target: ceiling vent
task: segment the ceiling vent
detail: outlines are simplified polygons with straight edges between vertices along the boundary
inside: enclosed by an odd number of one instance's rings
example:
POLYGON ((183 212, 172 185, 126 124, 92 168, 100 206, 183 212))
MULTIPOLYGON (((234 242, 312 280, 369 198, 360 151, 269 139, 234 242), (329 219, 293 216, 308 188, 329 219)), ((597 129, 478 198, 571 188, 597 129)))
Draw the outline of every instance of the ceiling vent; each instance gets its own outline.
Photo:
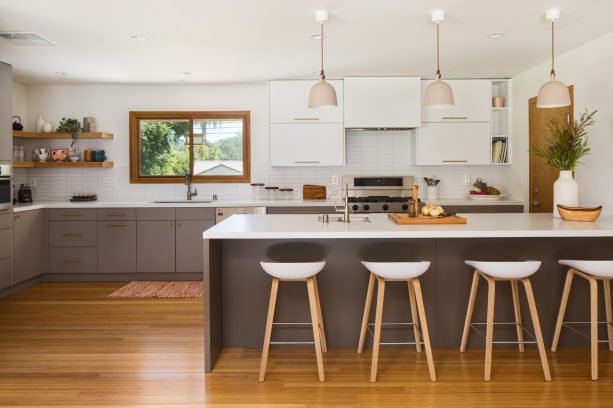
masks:
POLYGON ((22 46, 54 46, 55 44, 37 34, 33 32, 0 32, 0 37, 5 39, 15 45, 22 46))

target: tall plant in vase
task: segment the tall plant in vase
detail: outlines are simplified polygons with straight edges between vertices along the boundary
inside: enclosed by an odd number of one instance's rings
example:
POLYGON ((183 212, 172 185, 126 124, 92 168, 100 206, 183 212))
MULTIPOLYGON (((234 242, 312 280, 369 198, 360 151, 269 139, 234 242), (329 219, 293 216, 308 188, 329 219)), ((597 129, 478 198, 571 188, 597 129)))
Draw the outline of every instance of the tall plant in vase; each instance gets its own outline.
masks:
POLYGON ((557 207, 558 204, 574 207, 578 206, 578 197, 579 187, 577 182, 573 177, 574 170, 581 163, 581 159, 587 155, 590 151, 587 128, 593 124, 596 111, 589 113, 586 109, 579 119, 569 123, 561 124, 552 120, 547 127, 552 136, 545 147, 531 145, 530 150, 532 155, 543 158, 546 165, 560 170, 559 178, 554 182, 553 213, 554 217, 560 217, 557 207))
POLYGON ((72 140, 69 151, 69 157, 73 158, 75 156, 78 161, 79 152, 76 144, 78 139, 79 133, 83 131, 80 121, 76 119, 66 118, 63 117, 60 122, 56 131, 56 132, 61 133, 69 133, 72 140))

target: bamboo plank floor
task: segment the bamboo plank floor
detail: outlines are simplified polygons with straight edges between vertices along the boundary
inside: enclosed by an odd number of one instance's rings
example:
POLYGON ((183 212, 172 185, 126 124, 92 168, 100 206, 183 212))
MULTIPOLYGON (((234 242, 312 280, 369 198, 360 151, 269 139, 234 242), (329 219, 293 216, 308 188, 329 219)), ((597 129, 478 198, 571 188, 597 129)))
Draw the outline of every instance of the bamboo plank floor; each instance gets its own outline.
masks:
POLYGON ((464 354, 451 350, 433 350, 438 379, 436 383, 429 382, 425 353, 418 354, 412 349, 382 349, 380 354, 378 383, 369 383, 371 349, 359 355, 353 350, 330 350, 324 357, 326 383, 318 383, 314 350, 271 349, 265 383, 257 382, 260 350, 229 349, 223 352, 214 373, 203 374, 203 315, 201 299, 109 299, 105 297, 123 283, 43 283, 0 301, 0 407, 26 406, 31 407, 194 407, 209 406, 232 407, 333 407, 345 406, 380 407, 418 406, 423 407, 472 407, 476 406, 559 407, 611 406, 613 391, 613 353, 600 349, 600 381, 590 381, 589 347, 548 353, 553 379, 551 383, 544 382, 536 348, 529 348, 523 355, 514 349, 494 349, 492 383, 483 382, 484 350, 470 350, 464 354))

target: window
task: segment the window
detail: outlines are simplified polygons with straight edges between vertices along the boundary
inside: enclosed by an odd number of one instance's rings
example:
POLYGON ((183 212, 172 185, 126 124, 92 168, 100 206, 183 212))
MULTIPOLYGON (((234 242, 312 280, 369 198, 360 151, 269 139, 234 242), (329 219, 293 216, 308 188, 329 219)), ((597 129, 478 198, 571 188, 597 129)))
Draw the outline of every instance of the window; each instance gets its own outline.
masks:
POLYGON ((250 179, 250 140, 249 123, 250 115, 248 111, 237 111, 233 112, 130 112, 130 183, 183 183, 185 174, 190 173, 193 182, 208 183, 248 183, 250 179))

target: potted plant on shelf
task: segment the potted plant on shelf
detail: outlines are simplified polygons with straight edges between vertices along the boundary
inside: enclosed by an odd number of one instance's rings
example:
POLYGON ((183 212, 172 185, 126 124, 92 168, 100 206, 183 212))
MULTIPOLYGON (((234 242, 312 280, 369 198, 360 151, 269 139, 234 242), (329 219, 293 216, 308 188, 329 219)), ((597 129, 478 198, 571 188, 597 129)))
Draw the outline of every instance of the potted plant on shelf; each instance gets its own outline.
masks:
POLYGON ((72 140, 69 151, 69 160, 76 163, 79 159, 79 152, 76 143, 78 139, 79 133, 83 131, 80 121, 76 119, 66 118, 63 117, 60 122, 56 131, 56 132, 61 133, 69 133, 72 140))
POLYGON ((559 178, 554 182, 553 213, 554 217, 560 217, 557 208, 558 204, 573 207, 578 207, 578 183, 573 177, 574 170, 581 162, 580 160, 590 152, 587 128, 593 124, 596 111, 590 113, 586 110, 581 115, 580 119, 563 124, 553 121, 548 124, 548 129, 551 134, 551 138, 547 145, 543 147, 532 145, 530 151, 532 155, 543 158, 546 165, 560 170, 559 178))

